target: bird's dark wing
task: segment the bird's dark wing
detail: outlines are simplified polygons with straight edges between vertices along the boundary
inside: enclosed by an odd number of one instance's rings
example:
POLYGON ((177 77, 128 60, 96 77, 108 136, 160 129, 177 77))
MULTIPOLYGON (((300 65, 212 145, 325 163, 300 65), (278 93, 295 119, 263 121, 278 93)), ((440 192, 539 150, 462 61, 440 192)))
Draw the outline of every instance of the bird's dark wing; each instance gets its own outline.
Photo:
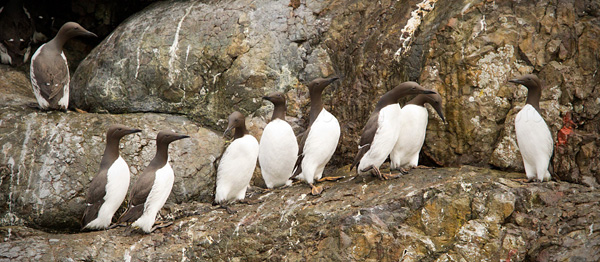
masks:
POLYGON ((357 166, 364 155, 370 148, 377 130, 378 128, 378 121, 379 113, 374 111, 371 115, 367 123, 363 129, 361 137, 358 144, 359 150, 356 155, 353 163, 351 169, 357 166))
POLYGON ((41 54, 31 63, 34 63, 32 75, 33 75, 36 84, 40 91, 41 96, 48 101, 53 100, 57 95, 61 94, 61 98, 64 87, 69 84, 69 78, 68 65, 66 64, 66 60, 60 59, 54 59, 57 57, 49 57, 41 54))
POLYGON ((306 141, 312 125, 309 125, 305 131, 303 133, 300 140, 299 145, 298 157, 295 165, 294 170, 292 177, 293 178, 299 175, 302 171, 301 163, 302 163, 304 155, 304 152, 303 152, 305 144, 306 141))
POLYGON ((107 175, 108 169, 104 169, 99 171, 97 175, 93 179, 90 184, 86 197, 86 209, 82 218, 81 224, 83 228, 84 227, 93 220, 97 218, 98 212, 100 208, 104 202, 104 198, 106 194, 107 175))
POLYGON ((143 213, 146 200, 151 190, 154 183, 156 170, 152 169, 144 172, 140 177, 134 184, 130 193, 129 198, 129 202, 127 211, 119 218, 119 222, 133 222, 139 218, 143 213))

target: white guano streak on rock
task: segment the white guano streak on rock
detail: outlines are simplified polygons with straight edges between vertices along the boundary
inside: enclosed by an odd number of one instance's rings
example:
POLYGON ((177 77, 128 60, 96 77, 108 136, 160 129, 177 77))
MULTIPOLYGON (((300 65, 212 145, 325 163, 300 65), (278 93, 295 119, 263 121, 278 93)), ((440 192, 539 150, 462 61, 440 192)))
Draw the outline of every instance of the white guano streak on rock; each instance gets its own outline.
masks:
POLYGON ((480 89, 480 93, 475 95, 475 97, 480 97, 484 96, 496 98, 497 93, 500 87, 505 84, 507 78, 511 76, 511 72, 512 68, 510 63, 511 59, 514 55, 514 47, 510 45, 506 45, 497 49, 497 52, 490 52, 477 62, 477 66, 482 69, 477 77, 476 84, 480 89))
POLYGON ((399 61, 401 55, 403 55, 410 50, 410 46, 412 43, 414 34, 422 22, 424 17, 433 9, 437 0, 425 0, 418 4, 417 5, 417 9, 411 12, 411 18, 407 22, 405 26, 401 31, 400 41, 401 45, 399 49, 395 52, 394 57, 395 61, 399 61))
POLYGON ((137 79, 139 71, 140 65, 140 57, 141 47, 144 37, 146 33, 149 28, 149 26, 145 28, 140 38, 140 39, 137 50, 136 51, 136 56, 137 64, 135 72, 135 77, 133 78, 137 79))
POLYGON ((187 47, 186 54, 185 63, 187 63, 190 50, 191 46, 189 44, 187 47))
POLYGON ((179 70, 174 68, 174 62, 177 58, 178 57, 176 53, 178 49, 179 39, 179 35, 181 28, 182 24, 185 19, 189 14, 194 6, 193 4, 189 7, 188 7, 185 13, 182 17, 178 24, 176 32, 174 38, 173 43, 170 48, 169 51, 170 58, 168 63, 169 65, 169 74, 168 72, 169 80, 169 85, 173 85, 176 76, 179 72, 179 70))
MULTIPOLYGON (((32 114, 29 120, 26 120, 26 128, 25 135, 22 146, 20 157, 20 163, 16 173, 18 173, 17 178, 18 182, 21 174, 21 167, 25 168, 25 157, 27 156, 28 152, 28 148, 27 146, 29 142, 32 130, 31 129, 31 122, 35 120, 32 119, 36 116, 32 114)), ((31 180, 31 172, 28 181, 27 189, 31 188, 29 183, 31 180)), ((32 160, 33 162, 33 157, 32 160)))

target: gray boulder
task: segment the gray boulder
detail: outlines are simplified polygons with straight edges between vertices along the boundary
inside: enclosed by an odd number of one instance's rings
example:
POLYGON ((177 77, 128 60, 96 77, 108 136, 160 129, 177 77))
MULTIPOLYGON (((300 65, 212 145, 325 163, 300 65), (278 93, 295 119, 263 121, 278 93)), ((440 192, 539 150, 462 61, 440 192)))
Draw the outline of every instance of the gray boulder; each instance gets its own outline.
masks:
MULTIPOLYGON (((222 119, 235 109, 252 116, 263 104, 260 98, 266 93, 277 90, 287 92, 299 85, 299 81, 333 73, 327 52, 320 46, 312 44, 318 42, 329 21, 328 17, 320 17, 319 13, 324 10, 326 1, 319 1, 296 8, 290 7, 288 2, 263 0, 257 1, 240 0, 232 2, 168 1, 154 4, 126 20, 82 61, 71 82, 73 104, 80 108, 96 112, 108 111, 113 113, 136 112, 155 112, 183 114, 208 126, 223 125, 222 119)), ((291 115, 302 113, 297 106, 291 106, 291 115)), ((299 89, 291 92, 302 92, 302 103, 306 98, 306 90, 299 89)), ((292 99, 290 105, 300 102, 292 99)))

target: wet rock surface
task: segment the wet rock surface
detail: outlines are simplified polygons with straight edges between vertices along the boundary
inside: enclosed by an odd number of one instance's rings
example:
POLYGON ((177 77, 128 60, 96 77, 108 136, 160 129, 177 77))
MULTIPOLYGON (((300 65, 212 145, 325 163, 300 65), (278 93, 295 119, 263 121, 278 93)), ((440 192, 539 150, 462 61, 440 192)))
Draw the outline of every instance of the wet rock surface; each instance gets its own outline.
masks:
POLYGON ((168 204, 161 212, 163 220, 174 221, 172 226, 160 229, 148 235, 122 228, 105 231, 70 234, 52 234, 20 227, 1 227, 0 259, 59 261, 66 259, 81 260, 212 260, 289 261, 321 259, 339 261, 371 260, 384 261, 499 261, 512 253, 512 261, 597 261, 600 257, 600 217, 595 206, 600 192, 585 186, 566 182, 523 183, 515 179, 524 177, 519 173, 507 173, 466 166, 461 168, 444 168, 428 170, 414 170, 409 174, 393 180, 382 181, 370 176, 353 177, 345 168, 328 173, 348 176, 339 182, 324 182, 325 191, 320 197, 311 196, 309 187, 302 184, 265 193, 254 190, 249 198, 256 204, 236 204, 230 207, 238 212, 230 214, 207 203, 191 202, 180 204, 168 204))

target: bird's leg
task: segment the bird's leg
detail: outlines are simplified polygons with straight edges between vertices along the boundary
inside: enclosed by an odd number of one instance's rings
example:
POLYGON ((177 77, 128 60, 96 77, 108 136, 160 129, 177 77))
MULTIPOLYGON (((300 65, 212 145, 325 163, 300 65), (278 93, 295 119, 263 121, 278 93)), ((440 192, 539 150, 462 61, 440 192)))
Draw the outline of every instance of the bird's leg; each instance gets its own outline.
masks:
POLYGON ((128 236, 132 235, 134 231, 137 228, 132 227, 134 226, 128 225, 124 231, 124 234, 128 236))
POLYGON ((320 179, 316 180, 317 182, 330 181, 335 181, 345 178, 345 176, 334 176, 332 177, 324 177, 320 179))
POLYGON ((435 169, 435 167, 431 167, 422 165, 419 165, 412 168, 417 169, 435 169))
POLYGON ((381 171, 378 168, 373 165, 372 165, 360 171, 362 172, 366 172, 371 171, 372 174, 382 180, 386 180, 399 177, 397 176, 399 175, 392 175, 391 173, 387 174, 383 173, 382 175, 381 171))
POLYGON ((251 205, 252 205, 264 202, 264 200, 256 200, 242 199, 243 200, 239 200, 239 202, 244 204, 251 205))
POLYGON ((321 194, 323 190, 323 187, 321 186, 315 186, 311 183, 309 184, 311 187, 311 194, 315 196, 321 194))
POLYGON ((396 178, 400 176, 402 174, 392 175, 391 171, 390 173, 387 174, 385 173, 382 174, 384 180, 386 180, 396 178))
POLYGON ((409 174, 409 172, 410 168, 405 168, 407 169, 403 168, 398 168, 398 170, 402 176, 403 175, 409 174))
POLYGON ((116 223, 111 225, 106 229, 109 230, 107 229, 112 229, 118 227, 126 227, 127 225, 127 223, 116 223))
POLYGON ((360 171, 364 173, 371 171, 371 174, 374 176, 379 178, 383 180, 384 178, 381 173, 379 169, 373 165, 371 165, 361 170, 360 171))
POLYGON ((161 221, 163 222, 160 222, 153 227, 150 232, 153 232, 154 230, 162 228, 167 227, 173 224, 173 222, 171 221, 167 222, 161 221))
POLYGON ((88 112, 81 109, 75 107, 74 110, 75 112, 82 113, 88 113, 88 112))
POLYGON ((226 210, 228 214, 233 214, 237 213, 237 211, 232 209, 226 204, 220 204, 219 208, 222 208, 226 210))
POLYGON ((531 180, 524 178, 513 178, 515 179, 511 179, 511 180, 521 183, 527 183, 531 182, 531 180))

